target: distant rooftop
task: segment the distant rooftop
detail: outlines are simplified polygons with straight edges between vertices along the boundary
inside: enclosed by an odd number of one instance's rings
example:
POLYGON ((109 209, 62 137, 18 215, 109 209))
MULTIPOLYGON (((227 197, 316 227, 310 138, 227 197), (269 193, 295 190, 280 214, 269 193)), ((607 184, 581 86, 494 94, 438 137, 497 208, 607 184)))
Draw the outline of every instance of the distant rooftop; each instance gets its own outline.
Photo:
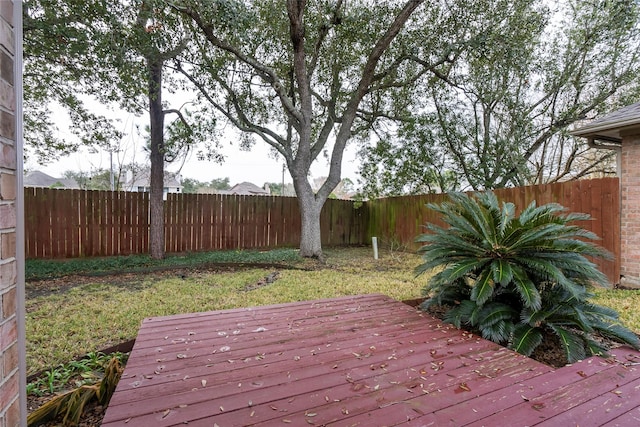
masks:
POLYGON ((247 195, 269 195, 270 192, 252 183, 248 182, 242 182, 234 186, 229 190, 227 190, 228 194, 247 195))
POLYGON ((631 128, 640 126, 640 102, 627 106, 593 121, 570 132, 573 136, 585 137, 605 140, 615 142, 621 142, 621 131, 631 128))
POLYGON ((55 188, 60 188, 79 189, 80 187, 74 179, 52 177, 40 171, 32 171, 24 175, 23 185, 26 187, 55 188))

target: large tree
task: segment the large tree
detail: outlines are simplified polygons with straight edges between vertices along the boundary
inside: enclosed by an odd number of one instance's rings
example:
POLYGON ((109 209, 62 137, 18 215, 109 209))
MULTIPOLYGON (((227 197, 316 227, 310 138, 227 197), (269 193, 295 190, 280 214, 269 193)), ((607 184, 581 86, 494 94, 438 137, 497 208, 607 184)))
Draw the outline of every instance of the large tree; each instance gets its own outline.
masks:
MULTIPOLYGON (((120 136, 111 123, 92 112, 85 104, 86 97, 90 97, 105 105, 109 104, 139 114, 147 112, 149 116, 149 156, 151 165, 150 218, 150 250, 152 258, 164 257, 163 179, 165 161, 174 158, 178 151, 211 135, 212 116, 197 109, 190 114, 179 108, 170 108, 162 99, 163 90, 174 92, 181 89, 181 81, 164 74, 166 60, 178 60, 189 41, 179 21, 163 0, 136 0, 128 2, 117 2, 66 0, 29 0, 25 6, 25 134, 27 138, 27 152, 31 149, 43 157, 73 151, 79 146, 72 141, 56 138, 55 121, 51 114, 50 103, 58 103, 70 113, 73 124, 72 129, 80 136, 83 143, 110 149, 118 145, 120 136), (177 120, 165 126, 166 114, 175 114, 177 120)), ((216 152, 211 144, 205 153, 216 152)))
POLYGON ((483 10, 475 7, 473 1, 429 2, 424 6, 422 0, 398 1, 330 1, 270 0, 258 2, 224 1, 199 2, 187 0, 173 3, 176 8, 190 19, 194 28, 194 40, 199 48, 191 62, 175 63, 176 69, 184 73, 207 101, 251 143, 254 138, 265 142, 284 158, 291 175, 299 202, 302 220, 300 250, 301 256, 322 258, 319 211, 340 180, 343 154, 346 146, 352 139, 367 138, 371 130, 405 110, 413 87, 422 79, 435 75, 445 75, 456 56, 481 29, 472 29, 463 24, 483 10), (311 164, 324 156, 329 164, 328 178, 315 193, 308 178, 311 164))
MULTIPOLYGON (((86 1, 70 0, 63 2, 56 0, 27 0, 23 2, 24 90, 24 118, 25 154, 28 159, 36 159, 43 164, 75 151, 83 145, 101 149, 108 149, 122 137, 121 133, 114 122, 93 111, 86 104, 87 98, 82 95, 100 96, 103 100, 114 99, 119 92, 114 85, 104 85, 104 81, 114 81, 114 68, 100 66, 100 59, 110 54, 111 49, 104 31, 112 26, 111 17, 107 14, 104 2, 86 5, 86 1), (67 137, 61 119, 66 115, 68 120, 74 124, 71 128, 73 138, 67 137)), ((127 105, 128 109, 137 110, 133 105, 127 105)))
POLYGON ((474 48, 465 51, 449 75, 424 87, 413 108, 421 113, 405 120, 398 128, 380 136, 377 143, 363 150, 364 163, 361 170, 367 195, 371 196, 469 188, 477 190, 575 179, 595 173, 615 173, 611 151, 597 151, 568 135, 569 127, 579 121, 617 107, 621 103, 637 101, 640 65, 639 13, 636 1, 602 1, 588 2, 573 0, 551 3, 542 1, 518 0, 510 4, 508 16, 501 12, 475 22, 490 30, 474 48))

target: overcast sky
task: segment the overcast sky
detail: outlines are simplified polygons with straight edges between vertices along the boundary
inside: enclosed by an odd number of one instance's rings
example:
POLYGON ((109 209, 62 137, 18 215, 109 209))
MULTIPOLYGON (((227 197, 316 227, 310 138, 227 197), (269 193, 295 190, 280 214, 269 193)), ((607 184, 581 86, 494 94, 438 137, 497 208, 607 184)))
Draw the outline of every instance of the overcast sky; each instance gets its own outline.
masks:
MULTIPOLYGON (((257 142, 250 151, 242 151, 227 144, 222 150, 227 160, 221 165, 208 161, 201 161, 192 153, 185 163, 177 162, 167 166, 166 170, 176 172, 182 164, 181 174, 183 177, 196 179, 205 183, 216 178, 229 178, 231 185, 245 181, 261 186, 266 182, 282 183, 283 160, 281 156, 274 158, 267 143, 257 142)), ((40 170, 54 177, 61 177, 65 171, 69 170, 89 172, 96 169, 109 169, 109 152, 90 153, 88 149, 81 152, 44 165, 28 160, 25 164, 26 170, 40 170)), ((127 164, 133 161, 148 165, 148 159, 142 149, 143 141, 135 129, 136 124, 142 128, 148 121, 147 116, 137 118, 131 114, 112 112, 110 116, 119 119, 119 125, 126 134, 121 143, 121 152, 114 154, 114 168, 117 168, 119 163, 127 164)), ((342 178, 349 178, 357 184, 357 172, 359 164, 356 159, 356 148, 345 150, 342 178)), ((320 155, 311 170, 311 179, 328 175, 328 161, 320 155)), ((68 129, 68 120, 60 116, 58 125, 63 138, 73 138, 68 129)), ((285 183, 293 182, 287 170, 285 174, 285 183)))

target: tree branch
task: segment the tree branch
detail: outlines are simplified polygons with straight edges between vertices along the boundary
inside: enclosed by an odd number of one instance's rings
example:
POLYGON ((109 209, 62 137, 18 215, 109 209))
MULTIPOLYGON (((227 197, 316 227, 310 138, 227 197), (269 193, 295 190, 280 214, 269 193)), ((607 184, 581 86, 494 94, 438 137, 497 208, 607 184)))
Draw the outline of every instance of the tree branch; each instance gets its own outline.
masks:
POLYGON ((171 7, 191 18, 195 23, 203 32, 206 38, 213 46, 231 54, 239 61, 248 65, 256 71, 262 79, 270 85, 274 90, 281 102, 285 111, 299 123, 293 125, 299 130, 303 117, 301 113, 294 105, 292 100, 287 96, 286 89, 280 80, 275 70, 261 63, 254 58, 241 52, 240 49, 217 37, 214 33, 212 27, 204 22, 202 18, 196 11, 189 7, 173 5, 171 7))
POLYGON ((287 145, 285 140, 277 134, 269 129, 251 122, 244 113, 239 103, 236 95, 231 88, 219 79, 216 80, 225 90, 238 117, 234 116, 229 110, 220 104, 210 95, 208 90, 178 63, 173 69, 179 72, 187 78, 200 92, 215 109, 221 113, 235 126, 241 131, 253 133, 257 135, 268 144, 273 147, 284 156, 288 162, 292 159, 291 149, 287 145))
POLYGON ((388 29, 376 43, 368 57, 362 72, 361 77, 356 90, 352 95, 343 114, 343 120, 337 135, 332 154, 328 178, 319 190, 317 194, 317 199, 323 199, 329 196, 332 190, 340 182, 341 166, 345 146, 351 135, 351 128, 356 116, 359 104, 368 91, 374 76, 375 70, 382 56, 413 13, 425 0, 409 0, 405 4, 388 29))

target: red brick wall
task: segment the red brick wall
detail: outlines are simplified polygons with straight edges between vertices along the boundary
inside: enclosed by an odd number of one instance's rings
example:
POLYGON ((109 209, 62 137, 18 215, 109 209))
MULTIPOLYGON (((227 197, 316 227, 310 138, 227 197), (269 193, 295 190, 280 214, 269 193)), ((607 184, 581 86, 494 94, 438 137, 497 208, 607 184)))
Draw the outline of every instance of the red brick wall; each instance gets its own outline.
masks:
POLYGON ((23 321, 20 317, 18 290, 19 284, 17 262, 16 232, 18 228, 17 219, 18 170, 21 164, 18 159, 21 151, 16 135, 16 115, 17 101, 14 68, 16 50, 14 22, 14 5, 12 1, 0 0, 0 427, 19 427, 24 406, 19 398, 21 385, 20 351, 19 326, 23 321))
POLYGON ((621 163, 621 234, 621 275, 624 276, 623 284, 635 285, 640 284, 640 133, 623 136, 621 163))

